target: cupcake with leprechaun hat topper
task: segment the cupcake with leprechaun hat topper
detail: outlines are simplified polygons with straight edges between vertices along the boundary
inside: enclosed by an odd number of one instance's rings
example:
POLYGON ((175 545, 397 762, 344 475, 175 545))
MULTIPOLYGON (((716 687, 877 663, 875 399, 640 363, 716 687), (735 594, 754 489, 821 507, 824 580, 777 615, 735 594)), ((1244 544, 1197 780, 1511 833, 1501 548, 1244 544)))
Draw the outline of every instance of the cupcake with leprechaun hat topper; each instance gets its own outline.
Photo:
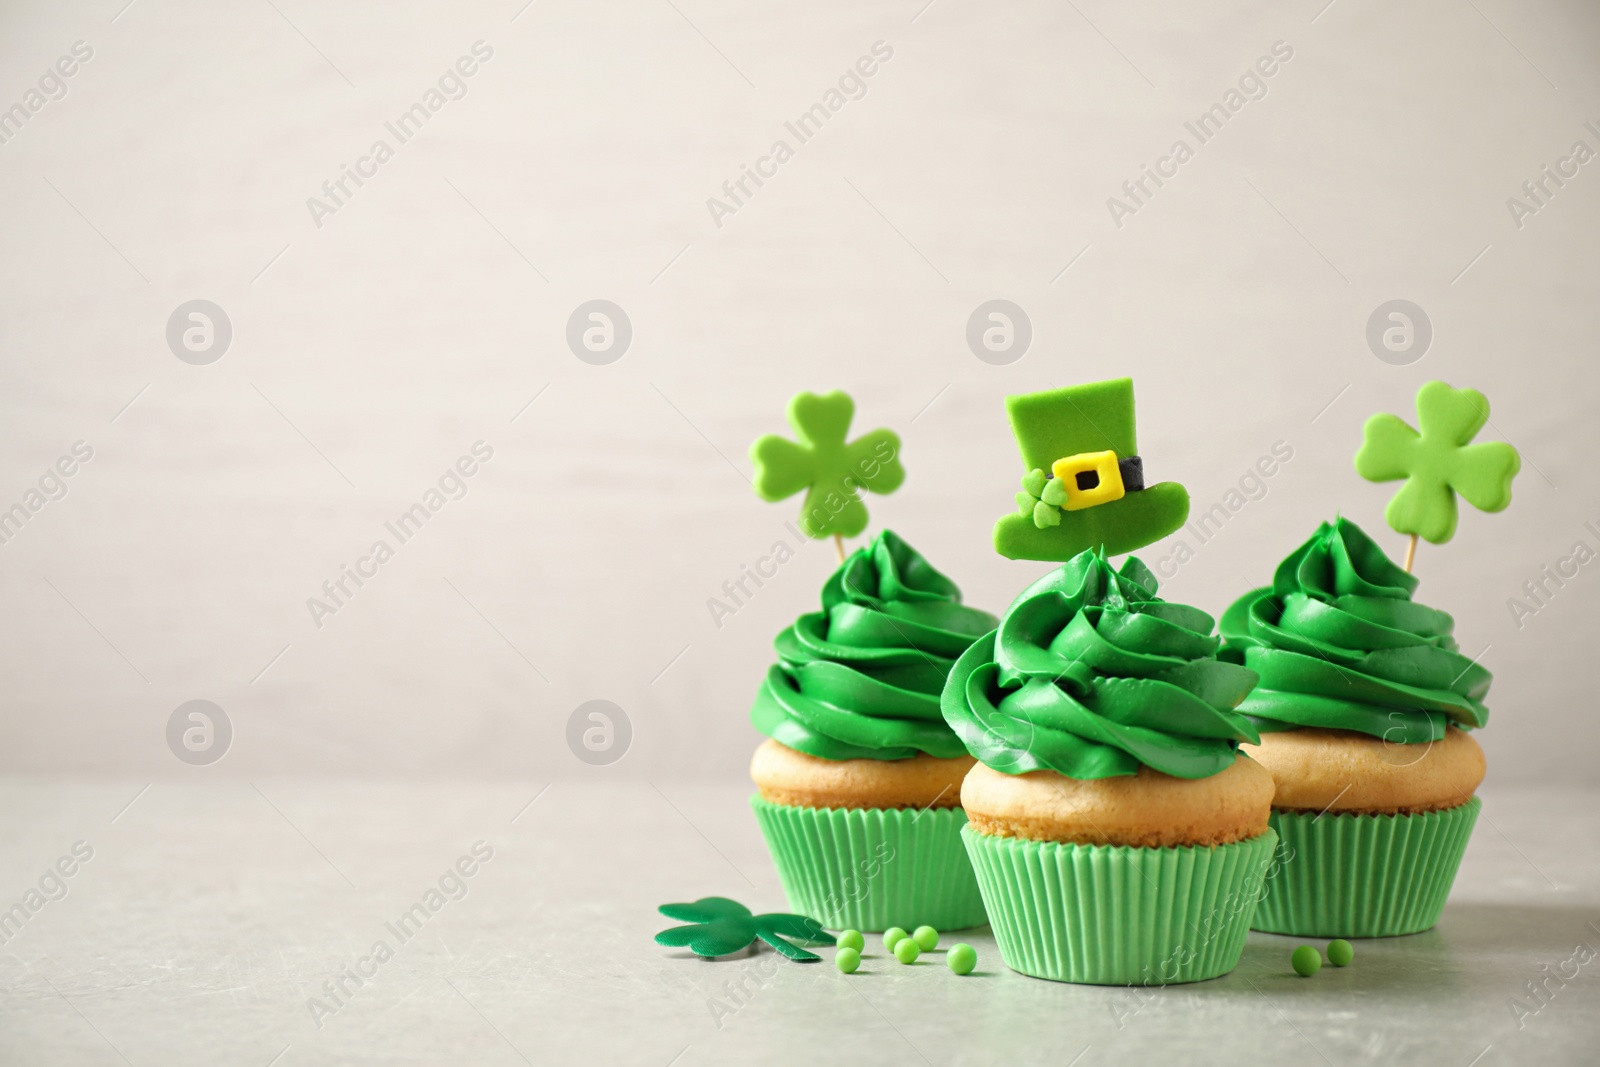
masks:
POLYGON ((962 799, 970 824, 961 832, 1005 963, 1034 977, 1095 984, 1188 982, 1221 976, 1237 965, 1277 838, 1267 824, 1274 785, 1269 775, 1239 751, 1240 743, 1259 739, 1253 726, 1233 710, 1257 681, 1250 669, 1220 661, 1212 617, 1193 607, 1162 601, 1149 568, 1134 557, 1113 569, 1101 544, 1126 550, 1158 539, 1183 523, 1188 496, 1177 483, 1128 484, 1126 459, 1136 456, 1132 384, 1124 379, 1008 399, 1008 409, 1025 461, 1037 475, 1047 466, 1064 486, 1024 489, 1060 512, 1024 530, 1020 515, 1001 520, 994 537, 1001 554, 1055 559, 1072 551, 1065 564, 1036 581, 1011 604, 996 631, 978 640, 957 660, 941 696, 944 718, 979 762, 963 781, 962 799), (1094 470, 1098 485, 1075 475, 1094 470))
MULTIPOLYGON (((886 530, 848 556, 823 585, 822 610, 803 615, 774 641, 778 657, 758 690, 750 720, 769 739, 757 749, 750 769, 759 791, 752 803, 792 907, 834 928, 881 930, 894 926, 957 929, 983 923, 983 905, 961 841, 960 782, 974 761, 941 717, 938 697, 955 657, 996 624, 993 615, 962 604, 959 589, 894 533, 886 530)), ((890 492, 903 480, 896 435, 881 429, 846 443, 854 403, 843 393, 801 394, 792 400, 788 414, 800 443, 769 435, 752 446, 758 494, 776 500, 808 488, 800 524, 808 536, 841 538, 862 532, 868 516, 857 491, 890 492)))
POLYGON ((1452 616, 1411 599, 1419 581, 1409 572, 1418 536, 1437 544, 1452 537, 1457 519, 1456 491, 1482 510, 1499 511, 1509 504, 1511 482, 1520 466, 1516 451, 1504 443, 1468 444, 1489 415, 1483 395, 1432 381, 1417 395, 1420 435, 1393 415, 1373 415, 1355 462, 1359 473, 1374 481, 1408 479, 1385 513, 1392 528, 1411 536, 1405 569, 1393 562, 1365 532, 1345 518, 1324 524, 1278 566, 1272 585, 1241 596, 1223 615, 1224 655, 1259 673, 1260 685, 1240 707, 1262 733, 1260 745, 1247 749, 1275 779, 1272 823, 1292 858, 1267 888, 1253 925, 1260 930, 1303 936, 1368 937, 1414 933, 1431 928, 1440 917, 1482 802, 1473 795, 1486 772, 1483 752, 1467 731, 1486 725, 1490 673, 1457 647, 1452 616))

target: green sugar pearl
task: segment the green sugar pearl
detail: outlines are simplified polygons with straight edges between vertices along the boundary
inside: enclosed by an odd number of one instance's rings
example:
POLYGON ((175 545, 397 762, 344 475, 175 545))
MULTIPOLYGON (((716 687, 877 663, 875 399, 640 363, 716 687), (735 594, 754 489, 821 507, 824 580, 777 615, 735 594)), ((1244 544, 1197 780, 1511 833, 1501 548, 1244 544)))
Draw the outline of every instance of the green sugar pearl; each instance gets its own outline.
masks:
POLYGON ((1348 940, 1338 939, 1330 942, 1327 948, 1327 961, 1335 967, 1343 967, 1348 965, 1353 961, 1353 947, 1348 940))
POLYGON ((891 927, 883 933, 883 944, 885 949, 892 953, 900 942, 910 935, 901 927, 891 927))
POLYGON ((904 937, 898 941, 894 947, 893 952, 897 959, 903 964, 912 964, 919 958, 921 951, 917 942, 909 937, 904 937))
POLYGON ((938 945, 939 935, 937 930, 930 926, 924 925, 919 927, 910 935, 922 951, 931 951, 938 945))
POLYGON ((858 954, 864 947, 864 938, 861 932, 851 929, 847 929, 840 932, 836 940, 836 947, 854 949, 858 954))
POLYGON ((1296 973, 1303 977, 1309 977, 1315 974, 1320 969, 1322 962, 1321 955, 1314 946, 1303 945, 1293 951, 1291 958, 1291 966, 1296 973))
POLYGON ((835 963, 838 970, 845 974, 852 974, 858 970, 861 960, 860 951, 854 947, 845 946, 838 949, 835 956, 835 963))
POLYGON ((950 948, 947 953, 947 965, 951 971, 958 975, 964 976, 970 974, 977 965, 977 952, 970 944, 958 943, 950 948))

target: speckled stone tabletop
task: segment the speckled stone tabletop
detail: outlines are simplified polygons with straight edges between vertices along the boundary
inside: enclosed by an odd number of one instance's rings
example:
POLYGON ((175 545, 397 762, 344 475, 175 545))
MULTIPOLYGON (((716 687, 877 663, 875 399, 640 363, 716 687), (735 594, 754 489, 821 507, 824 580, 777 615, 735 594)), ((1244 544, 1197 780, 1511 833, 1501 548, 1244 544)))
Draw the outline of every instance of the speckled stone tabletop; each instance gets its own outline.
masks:
POLYGON ((741 785, 556 783, 315 784, 278 780, 225 784, 93 783, 11 778, 0 781, 0 909, 0 1013, 0 1064, 250 1065, 583 1063, 689 1067, 709 1063, 1052 1063, 1424 1063, 1457 1066, 1595 1063, 1600 1020, 1600 846, 1595 791, 1490 790, 1450 903, 1438 928, 1415 937, 1357 942, 1355 963, 1302 980, 1288 966, 1295 939, 1252 933, 1240 966, 1225 979, 1145 993, 1042 982, 1007 971, 986 929, 961 934, 981 957, 972 977, 954 977, 934 952, 912 967, 889 960, 874 939, 857 975, 782 960, 768 950, 714 962, 653 945, 661 902, 724 894, 766 911, 787 907, 741 785))

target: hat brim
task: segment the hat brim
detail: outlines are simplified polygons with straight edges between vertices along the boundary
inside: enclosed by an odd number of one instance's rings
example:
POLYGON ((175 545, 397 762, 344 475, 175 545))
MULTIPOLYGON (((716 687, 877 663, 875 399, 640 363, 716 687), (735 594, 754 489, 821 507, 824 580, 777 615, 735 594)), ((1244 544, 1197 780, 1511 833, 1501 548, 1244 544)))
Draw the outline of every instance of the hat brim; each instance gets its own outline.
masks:
POLYGON ((1108 556, 1129 552, 1159 540, 1180 529, 1188 517, 1190 502, 1186 489, 1177 482, 1163 482, 1126 495, 1119 500, 1078 511, 1062 513, 1060 525, 1039 529, 1031 519, 1014 512, 1000 519, 994 527, 993 541, 996 551, 1006 558, 1066 562, 1085 550, 1102 547, 1108 556))

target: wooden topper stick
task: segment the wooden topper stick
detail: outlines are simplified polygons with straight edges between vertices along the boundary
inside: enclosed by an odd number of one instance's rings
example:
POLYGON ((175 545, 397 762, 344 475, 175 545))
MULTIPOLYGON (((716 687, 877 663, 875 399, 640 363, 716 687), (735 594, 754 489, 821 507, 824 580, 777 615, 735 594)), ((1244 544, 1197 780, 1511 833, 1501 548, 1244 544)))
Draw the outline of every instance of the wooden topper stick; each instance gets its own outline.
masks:
POLYGON ((1404 564, 1404 569, 1407 574, 1411 573, 1415 554, 1418 543, 1418 534, 1412 534, 1409 539, 1404 564))
POLYGON ((846 552, 843 543, 842 537, 839 533, 835 533, 833 538, 835 543, 839 561, 842 564, 846 559, 846 552))

